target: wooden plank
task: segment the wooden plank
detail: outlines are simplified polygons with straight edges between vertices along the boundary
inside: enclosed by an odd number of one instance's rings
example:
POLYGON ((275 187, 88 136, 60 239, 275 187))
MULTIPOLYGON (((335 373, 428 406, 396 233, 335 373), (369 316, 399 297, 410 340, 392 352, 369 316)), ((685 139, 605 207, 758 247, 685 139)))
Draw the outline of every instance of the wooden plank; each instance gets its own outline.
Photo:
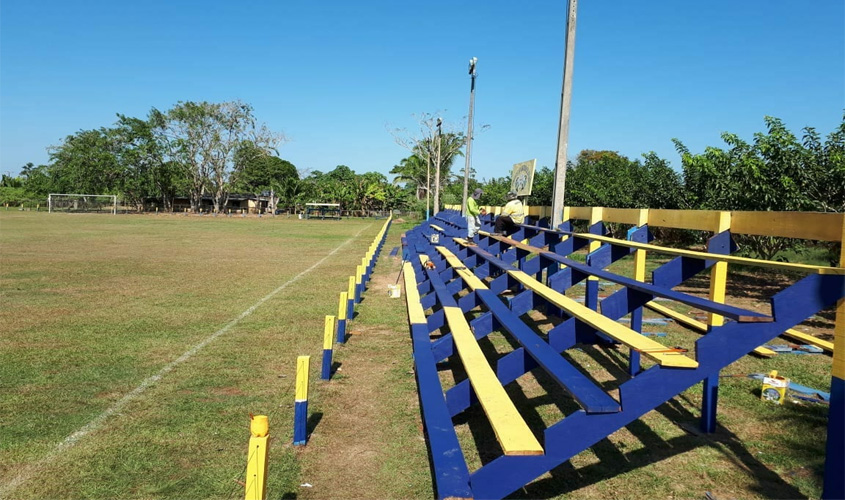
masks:
MULTIPOLYGON (((645 305, 656 312, 672 319, 678 323, 703 333, 707 331, 708 325, 704 323, 688 317, 681 313, 661 305, 654 302, 650 302, 645 305)), ((773 351, 764 347, 757 347, 751 352, 764 357, 772 357, 777 354, 773 351)))
POLYGON ((845 236, 842 232, 844 213, 797 212, 759 212, 737 211, 731 213, 731 220, 730 229, 732 233, 740 234, 796 238, 814 240, 840 242, 845 236))
POLYGON ((427 324, 425 314, 421 304, 414 271, 413 267, 409 262, 405 262, 403 269, 405 289, 405 294, 408 312, 409 322, 412 324, 427 324))
POLYGON ((792 329, 788 329, 781 335, 783 336, 799 340, 807 344, 813 345, 832 353, 834 352, 834 343, 820 339, 811 335, 792 329))
POLYGON ((521 271, 509 271, 507 272, 515 279, 570 315, 585 323, 606 335, 649 357, 662 366, 680 368, 697 368, 699 363, 677 352, 668 352, 669 348, 642 335, 596 312, 537 281, 521 271))
POLYGON ((613 413, 621 410, 620 403, 611 397, 565 359, 547 343, 528 327, 500 300, 496 294, 488 290, 479 290, 477 294, 497 319, 511 334, 538 364, 568 392, 584 409, 588 413, 613 413))
POLYGON ((638 226, 647 222, 641 222, 640 214, 644 209, 631 209, 609 208, 603 208, 602 220, 605 222, 609 222, 627 224, 638 226))
POLYGON ((456 307, 443 307, 453 340, 473 389, 486 414, 505 455, 543 455, 543 449, 507 394, 480 348, 460 308, 456 307))
POLYGON ((469 270, 465 266, 462 261, 444 246, 437 246, 436 249, 446 258, 447 262, 472 290, 487 288, 483 281, 482 281, 469 270))
POLYGON ((592 212, 592 207, 565 207, 569 209, 569 219, 574 219, 589 220, 592 212))
POLYGON ((434 224, 430 224, 430 227, 433 229, 442 233, 445 233, 445 230, 439 226, 438 226, 434 224))
MULTIPOLYGON (((582 272, 596 278, 608 280, 626 287, 652 295, 667 298, 710 312, 723 315, 740 322, 770 322, 774 320, 771 316, 721 303, 643 282, 596 268, 592 268, 586 265, 547 251, 500 236, 490 236, 493 238, 524 250, 542 255, 549 259, 582 272)), ((511 269, 507 267, 502 270, 511 269)))
POLYGON ((719 223, 720 211, 710 210, 681 210, 649 209, 648 224, 651 226, 710 231, 716 232, 719 223))
POLYGON ((762 260, 735 256, 664 247, 650 244, 640 243, 585 233, 565 233, 576 237, 605 242, 627 247, 646 250, 664 254, 684 256, 694 258, 754 266, 781 269, 809 273, 840 275, 845 275, 845 268, 824 266, 819 266, 762 260))

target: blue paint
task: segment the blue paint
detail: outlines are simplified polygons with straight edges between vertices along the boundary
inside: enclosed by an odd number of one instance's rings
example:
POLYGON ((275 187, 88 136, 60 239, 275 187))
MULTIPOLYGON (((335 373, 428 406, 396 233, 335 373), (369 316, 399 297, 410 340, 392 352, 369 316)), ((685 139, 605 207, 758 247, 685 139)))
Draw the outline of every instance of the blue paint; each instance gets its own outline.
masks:
POLYGON ((833 376, 831 382, 831 388, 830 407, 828 415, 828 436, 826 446, 826 454, 824 480, 822 498, 831 500, 845 498, 845 448, 845 380, 833 376))
POLYGON ((345 343, 346 339, 346 319, 339 319, 337 322, 337 343, 345 343))
POLYGON ((307 399, 302 401, 295 401, 294 428, 294 433, 293 444, 296 446, 304 446, 307 441, 307 423, 308 403, 307 399))
POLYGON ((321 380, 330 380, 331 375, 332 357, 332 349, 324 349, 323 352, 321 370, 321 380))

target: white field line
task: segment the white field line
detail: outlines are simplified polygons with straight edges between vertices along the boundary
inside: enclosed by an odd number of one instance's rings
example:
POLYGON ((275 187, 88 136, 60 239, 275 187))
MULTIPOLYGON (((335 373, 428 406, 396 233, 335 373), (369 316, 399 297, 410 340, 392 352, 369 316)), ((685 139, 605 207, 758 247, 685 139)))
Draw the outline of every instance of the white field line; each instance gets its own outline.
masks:
POLYGON ((188 360, 213 341, 224 334, 268 300, 316 268, 350 242, 357 238, 363 231, 372 225, 368 225, 351 238, 341 244, 320 260, 268 294, 227 324, 185 352, 178 358, 161 368, 159 372, 142 381, 139 385, 95 418, 67 437, 39 460, 27 466, 15 477, 7 483, 0 486, 0 499, 6 498, 22 484, 28 480, 38 469, 50 463, 66 450, 75 445, 79 440, 100 427, 109 417, 119 412, 129 403, 143 394, 146 390, 179 365, 188 360))

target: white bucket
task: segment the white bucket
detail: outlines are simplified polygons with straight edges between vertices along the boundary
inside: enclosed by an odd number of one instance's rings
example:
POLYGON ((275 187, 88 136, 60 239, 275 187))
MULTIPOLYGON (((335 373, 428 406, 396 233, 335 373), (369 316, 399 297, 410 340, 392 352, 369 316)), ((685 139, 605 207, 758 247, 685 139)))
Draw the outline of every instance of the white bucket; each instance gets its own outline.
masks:
POLYGON ((401 296, 401 288, 397 285, 388 285, 388 296, 391 298, 400 298, 401 296))

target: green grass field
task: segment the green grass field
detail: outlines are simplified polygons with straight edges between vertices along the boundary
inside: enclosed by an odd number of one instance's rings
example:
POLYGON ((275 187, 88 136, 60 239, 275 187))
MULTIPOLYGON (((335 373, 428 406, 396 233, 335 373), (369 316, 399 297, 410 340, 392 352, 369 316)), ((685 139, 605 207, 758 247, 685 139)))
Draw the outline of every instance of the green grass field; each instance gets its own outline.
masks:
MULTIPOLYGON (((305 221, 283 218, 75 215, 0 211, 0 498, 242 498, 249 414, 269 414, 272 437, 268 498, 431 498, 433 491, 417 401, 404 301, 387 298, 386 286, 395 282, 401 262, 386 255, 409 224, 394 224, 365 299, 358 307, 349 342, 335 351, 339 370, 330 383, 318 382, 324 315, 336 313, 338 297, 384 220, 305 221), (291 447, 295 358, 311 353, 310 440, 306 448, 291 447)), ((703 498, 708 490, 718 498, 792 498, 820 496, 826 427, 826 407, 809 403, 778 406, 759 400, 759 381, 731 376, 721 381, 718 432, 707 437, 686 431, 697 427, 701 390, 696 386, 525 488, 515 496, 584 498, 655 497, 703 498)), ((572 406, 568 397, 542 377, 529 374, 507 389, 530 425, 538 430, 572 406)), ((776 370, 800 383, 825 390, 829 381, 829 356, 780 356, 768 360, 747 356, 724 371, 724 376, 776 370)), ((474 467, 491 459, 496 449, 482 411, 474 408, 455 421, 469 462, 474 467)), ((571 356, 611 390, 625 352, 586 347, 571 356)), ((666 332, 665 344, 691 346, 698 335, 672 324, 657 329, 666 332)), ((504 335, 494 334, 481 342, 491 358, 514 347, 504 335)), ((750 290, 753 277, 733 274, 731 284, 750 290)), ((812 326, 823 335, 830 320, 822 314, 812 326)), ((706 281, 691 284, 693 291, 706 293, 706 281)), ((625 261, 616 270, 627 272, 625 261)))

